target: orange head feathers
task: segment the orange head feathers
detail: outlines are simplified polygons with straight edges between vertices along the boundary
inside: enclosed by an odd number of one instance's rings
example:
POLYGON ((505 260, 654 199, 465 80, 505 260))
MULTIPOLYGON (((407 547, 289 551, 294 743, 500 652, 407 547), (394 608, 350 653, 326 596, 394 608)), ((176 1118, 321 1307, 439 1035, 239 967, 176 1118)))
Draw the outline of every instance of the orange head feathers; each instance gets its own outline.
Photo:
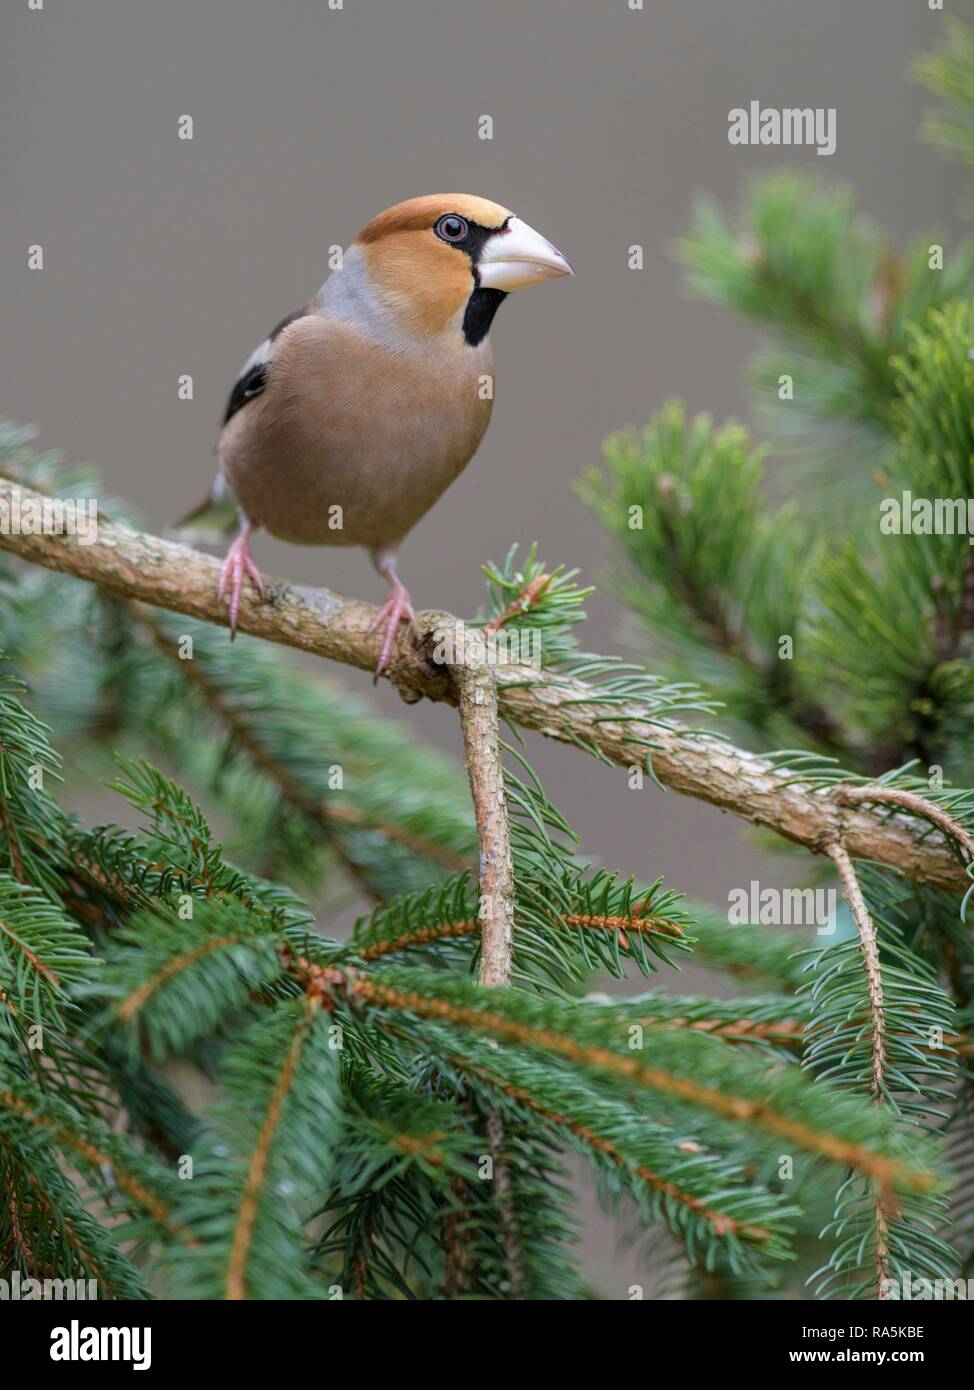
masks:
POLYGON ((373 289, 410 331, 424 335, 442 332, 455 325, 473 346, 481 340, 504 294, 521 286, 574 273, 562 253, 506 208, 483 198, 465 194, 426 195, 393 206, 374 218, 357 237, 354 244, 362 250, 373 289))

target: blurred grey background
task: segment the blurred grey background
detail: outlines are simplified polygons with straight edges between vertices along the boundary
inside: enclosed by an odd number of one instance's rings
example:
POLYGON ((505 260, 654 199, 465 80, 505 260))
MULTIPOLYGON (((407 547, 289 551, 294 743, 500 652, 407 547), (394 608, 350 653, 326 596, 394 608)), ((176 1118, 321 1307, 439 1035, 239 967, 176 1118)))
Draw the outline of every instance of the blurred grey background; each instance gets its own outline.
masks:
MULTIPOLYGON (((327 247, 346 243, 379 209, 419 193, 466 190, 511 206, 570 256, 578 278, 513 296, 494 324, 497 394, 492 425, 472 466, 404 544, 400 569, 418 605, 474 614, 483 594, 479 564, 536 539, 545 558, 597 573, 606 555, 602 535, 571 489, 609 431, 644 422, 669 394, 715 414, 747 416, 744 369, 757 336, 717 311, 687 302, 667 247, 686 228, 695 193, 705 190, 733 204, 746 177, 787 162, 858 186, 862 207, 901 241, 924 226, 952 224, 955 176, 917 140, 924 97, 906 74, 912 56, 938 39, 944 18, 923 0, 650 0, 638 11, 626 0, 352 0, 333 10, 326 0, 173 0, 159 6, 125 0, 7 0, 0 57, 3 199, 0 413, 39 426, 41 443, 100 466, 108 489, 129 497, 157 529, 186 511, 210 485, 217 424, 237 368, 283 314, 306 300, 327 275, 327 247), (765 106, 836 107, 838 150, 738 148, 727 143, 728 112, 757 98, 765 106), (44 246, 44 271, 27 270, 28 246, 44 246), (192 374, 195 400, 178 400, 177 379, 192 374), (644 246, 644 270, 628 269, 628 247, 644 246), (194 140, 176 138, 180 116, 193 116, 194 140), (493 117, 493 140, 478 139, 478 119, 493 117)), ((726 906, 728 889, 773 875, 732 818, 670 794, 626 791, 624 775, 532 738, 527 751, 589 852, 648 881, 664 870, 670 886, 726 906)), ((293 549, 259 536, 255 556, 265 571, 379 600, 384 588, 363 554, 293 549)), ((384 687, 375 705, 432 743, 458 754, 456 723, 443 708, 405 707, 384 687)), ((590 1267, 611 1296, 624 1296, 634 1264, 616 1261, 606 1226, 590 1234, 590 1267)), ((602 594, 591 601, 587 646, 616 651, 617 605, 602 594)), ((369 691, 366 675, 332 671, 348 688, 369 691)))

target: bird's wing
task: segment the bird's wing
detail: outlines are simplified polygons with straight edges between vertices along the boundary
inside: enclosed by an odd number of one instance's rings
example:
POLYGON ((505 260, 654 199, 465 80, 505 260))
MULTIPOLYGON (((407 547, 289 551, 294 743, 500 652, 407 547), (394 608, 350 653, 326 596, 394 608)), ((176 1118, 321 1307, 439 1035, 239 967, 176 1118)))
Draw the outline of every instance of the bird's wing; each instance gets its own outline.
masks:
MULTIPOLYGON (((165 530, 168 537, 190 543, 218 544, 237 529, 240 523, 240 511, 227 482, 219 471, 208 495, 184 517, 165 530)), ((312 302, 292 312, 279 322, 268 336, 246 361, 234 383, 222 422, 223 427, 241 409, 264 390, 268 378, 275 341, 290 324, 314 312, 316 307, 312 302)))
POLYGON ((274 342, 291 323, 313 312, 314 304, 308 304, 288 315, 277 324, 270 334, 250 356, 242 368, 233 386, 222 422, 223 426, 242 408, 264 390, 268 377, 274 342))
MULTIPOLYGON (((234 532, 240 524, 240 513, 225 478, 218 472, 210 492, 191 512, 166 530, 166 534, 172 538, 192 543, 198 542, 216 544, 234 532)), ((234 383, 222 422, 223 426, 244 406, 263 391, 268 378, 274 343, 288 325, 312 312, 313 305, 306 305, 283 318, 247 360, 234 383)))

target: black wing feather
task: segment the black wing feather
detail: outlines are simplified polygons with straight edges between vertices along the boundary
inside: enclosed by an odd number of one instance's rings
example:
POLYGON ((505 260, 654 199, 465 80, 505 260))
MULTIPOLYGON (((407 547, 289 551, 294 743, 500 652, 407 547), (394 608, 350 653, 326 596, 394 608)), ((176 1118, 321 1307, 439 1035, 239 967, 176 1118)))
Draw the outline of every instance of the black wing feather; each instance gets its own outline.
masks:
POLYGON ((240 409, 264 390, 268 379, 270 366, 270 347, 285 328, 295 321, 313 312, 313 305, 305 305, 289 314, 276 325, 266 341, 266 353, 263 359, 246 368, 237 379, 232 390, 223 419, 224 426, 240 409))
POLYGON ((229 399, 223 421, 224 425, 249 401, 261 393, 265 387, 268 376, 268 363, 264 361, 256 364, 241 375, 235 383, 229 399))

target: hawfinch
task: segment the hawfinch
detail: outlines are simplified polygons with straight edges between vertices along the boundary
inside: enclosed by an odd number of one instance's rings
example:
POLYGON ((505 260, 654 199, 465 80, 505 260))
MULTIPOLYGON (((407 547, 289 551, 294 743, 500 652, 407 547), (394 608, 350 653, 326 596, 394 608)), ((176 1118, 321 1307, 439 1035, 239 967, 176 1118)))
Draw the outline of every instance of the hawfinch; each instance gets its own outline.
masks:
POLYGON ((245 363, 230 395, 218 444, 219 472, 210 497, 180 524, 188 535, 205 533, 208 519, 237 512, 240 528, 223 565, 218 594, 228 600, 231 631, 235 629, 245 577, 261 592, 261 578, 248 549, 250 536, 259 526, 292 544, 366 546, 390 593, 371 630, 383 627, 377 674, 387 666, 399 623, 414 617, 409 594, 396 573, 398 545, 469 462, 481 441, 491 414, 493 361, 487 334, 499 305, 511 290, 574 273, 567 260, 553 245, 504 207, 471 195, 449 194, 419 197, 383 211, 360 232, 316 297, 283 320, 245 363))

